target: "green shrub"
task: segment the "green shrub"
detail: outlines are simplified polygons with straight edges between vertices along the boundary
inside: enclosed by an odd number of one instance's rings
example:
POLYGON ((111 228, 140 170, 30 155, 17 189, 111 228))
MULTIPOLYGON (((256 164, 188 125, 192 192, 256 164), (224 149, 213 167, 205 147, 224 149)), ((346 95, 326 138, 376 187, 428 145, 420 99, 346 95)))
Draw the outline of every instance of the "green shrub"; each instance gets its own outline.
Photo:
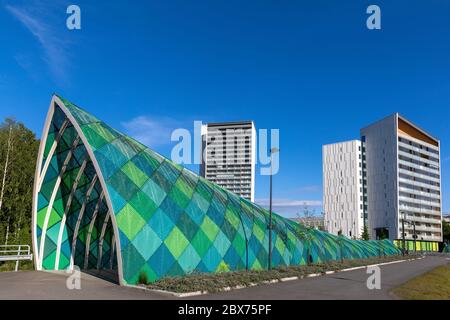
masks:
POLYGON ((222 273, 222 272, 226 272, 230 271, 230 269, 228 265, 223 261, 222 260, 218 267, 217 272, 222 273))
POLYGON ((226 270, 230 267, 223 264, 218 268, 219 273, 209 273, 193 272, 189 275, 173 277, 167 277, 147 285, 148 288, 178 292, 207 291, 211 293, 220 291, 227 287, 246 286, 250 285, 251 283, 260 285, 265 281, 286 278, 284 277, 304 276, 315 273, 324 273, 328 271, 335 271, 351 267, 367 265, 405 259, 401 256, 388 256, 386 257, 374 257, 366 259, 358 259, 339 261, 329 261, 322 263, 307 265, 279 266, 269 271, 265 270, 234 271, 226 270))
POLYGON ((138 284, 148 285, 149 284, 148 277, 146 272, 142 271, 143 272, 140 272, 138 280, 138 284))

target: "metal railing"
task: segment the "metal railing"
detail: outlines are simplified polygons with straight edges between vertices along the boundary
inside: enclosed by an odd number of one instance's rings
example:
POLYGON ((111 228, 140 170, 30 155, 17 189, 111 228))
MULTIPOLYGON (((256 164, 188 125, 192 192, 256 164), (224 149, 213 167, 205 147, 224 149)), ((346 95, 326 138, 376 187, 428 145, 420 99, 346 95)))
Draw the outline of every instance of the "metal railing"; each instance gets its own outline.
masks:
POLYGON ((16 261, 15 270, 17 273, 19 266, 19 262, 28 260, 31 261, 33 256, 31 253, 31 250, 29 245, 0 245, 0 262, 9 261, 16 261))

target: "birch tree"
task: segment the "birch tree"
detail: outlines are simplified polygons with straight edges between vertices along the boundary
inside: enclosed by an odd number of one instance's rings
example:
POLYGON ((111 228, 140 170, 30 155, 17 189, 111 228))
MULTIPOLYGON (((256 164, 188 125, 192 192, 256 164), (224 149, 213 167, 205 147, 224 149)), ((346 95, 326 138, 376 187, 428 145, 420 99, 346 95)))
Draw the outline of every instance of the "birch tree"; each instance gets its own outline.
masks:
POLYGON ((11 148, 12 130, 12 126, 9 126, 9 132, 7 142, 7 146, 5 160, 3 168, 3 173, 1 189, 0 194, 0 211, 2 210, 4 194, 6 185, 6 178, 8 171, 10 154, 11 148))
MULTIPOLYGON (((2 182, 0 194, 0 212, 2 211, 4 195, 5 193, 6 183, 6 179, 8 174, 8 170, 10 166, 10 157, 12 141, 12 130, 13 128, 11 123, 9 123, 8 130, 8 136, 6 144, 7 144, 5 159, 3 169, 2 182)), ((9 216, 8 215, 6 227, 5 244, 6 245, 8 244, 10 225, 11 217, 9 216)))
POLYGON ((0 239, 3 238, 5 244, 13 242, 27 244, 31 242, 31 215, 33 183, 38 145, 38 142, 34 134, 22 124, 12 119, 6 119, 0 126, 0 232, 0 239))

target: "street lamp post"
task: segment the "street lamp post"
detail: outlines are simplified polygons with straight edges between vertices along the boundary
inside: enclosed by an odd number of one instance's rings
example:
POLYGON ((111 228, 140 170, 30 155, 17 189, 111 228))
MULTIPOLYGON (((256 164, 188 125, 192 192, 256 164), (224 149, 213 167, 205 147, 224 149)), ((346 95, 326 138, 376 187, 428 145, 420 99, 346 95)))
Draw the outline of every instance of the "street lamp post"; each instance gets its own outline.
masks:
POLYGON ((415 221, 412 221, 413 225, 413 232, 414 248, 414 252, 416 252, 416 237, 417 239, 416 230, 416 225, 415 221))
POLYGON ((272 184, 273 170, 272 172, 273 166, 273 162, 272 164, 273 156, 272 158, 273 153, 279 152, 279 148, 271 148, 270 151, 270 185, 269 216, 269 228, 268 226, 269 231, 269 235, 268 266, 268 270, 271 270, 272 266, 272 184))
POLYGON ((402 253, 404 257, 406 251, 406 247, 405 230, 405 224, 406 214, 407 213, 403 212, 402 223, 402 235, 403 245, 403 249, 402 253))

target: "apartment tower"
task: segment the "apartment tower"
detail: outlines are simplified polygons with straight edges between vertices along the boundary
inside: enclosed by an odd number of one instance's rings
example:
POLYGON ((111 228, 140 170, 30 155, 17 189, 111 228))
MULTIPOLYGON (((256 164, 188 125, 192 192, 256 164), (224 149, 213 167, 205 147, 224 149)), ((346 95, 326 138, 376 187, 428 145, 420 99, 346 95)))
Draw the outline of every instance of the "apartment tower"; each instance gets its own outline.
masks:
POLYGON ((254 198, 255 173, 256 151, 256 131, 253 121, 239 121, 236 122, 210 123, 202 126, 202 162, 200 168, 200 174, 207 179, 223 187, 236 194, 253 202, 254 198))
POLYGON ((367 180, 367 200, 369 232, 372 238, 378 238, 383 235, 387 235, 390 240, 403 240, 403 226, 405 229, 405 239, 409 242, 414 241, 414 228, 417 241, 443 242, 442 225, 441 180, 440 141, 428 133, 398 114, 394 114, 361 130, 361 140, 365 147, 367 180))

